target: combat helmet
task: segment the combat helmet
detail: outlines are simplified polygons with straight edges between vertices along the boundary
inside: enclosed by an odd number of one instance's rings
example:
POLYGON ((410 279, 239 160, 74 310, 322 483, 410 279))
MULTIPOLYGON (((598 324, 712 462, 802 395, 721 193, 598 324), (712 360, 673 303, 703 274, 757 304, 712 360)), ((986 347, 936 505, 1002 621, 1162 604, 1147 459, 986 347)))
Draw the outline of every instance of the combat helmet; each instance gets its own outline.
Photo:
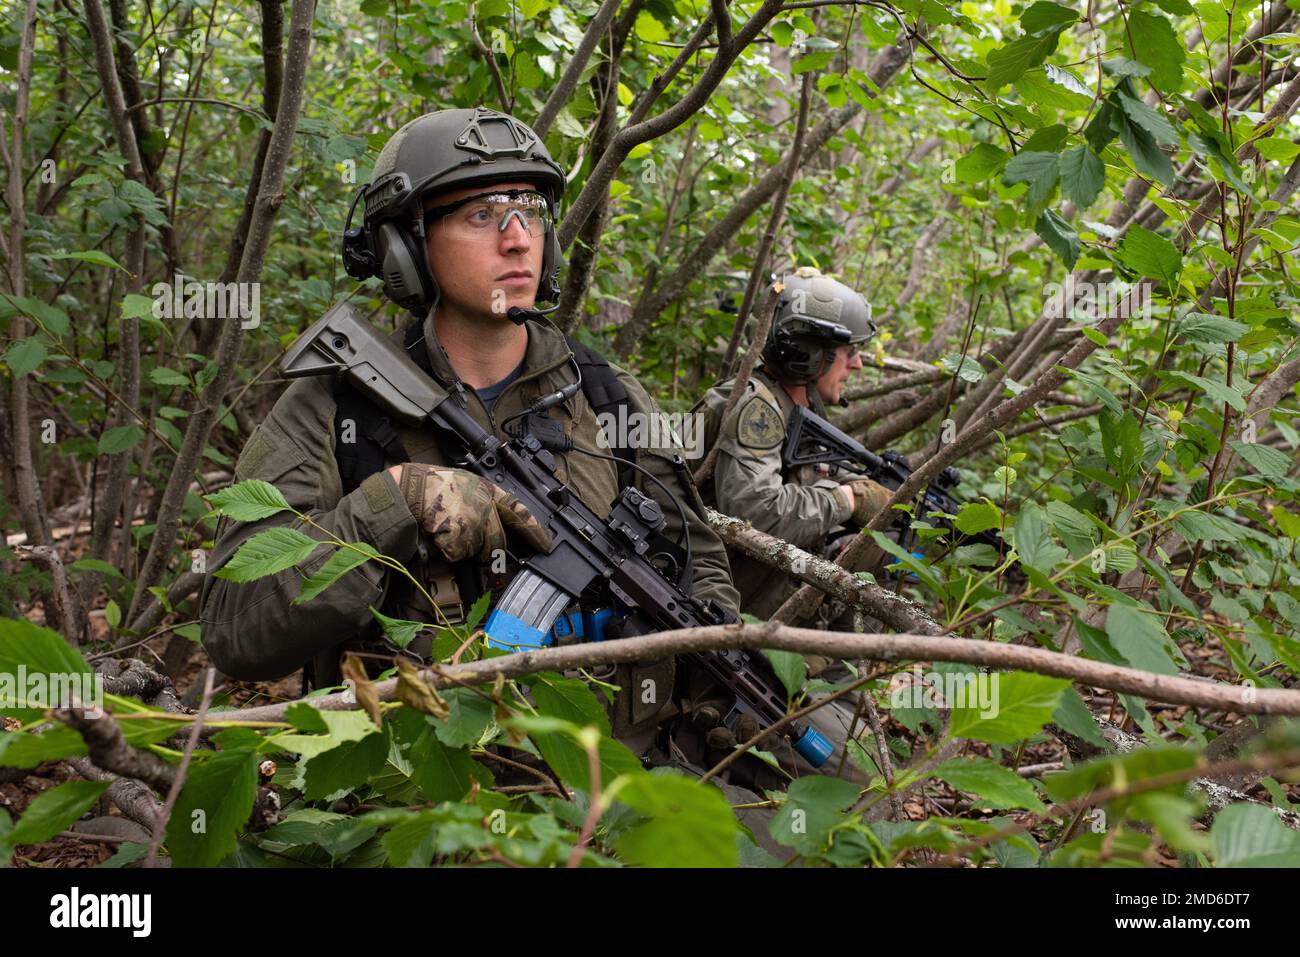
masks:
MULTIPOLYGON (((355 279, 381 276, 387 296, 418 315, 436 302, 438 291, 425 255, 423 210, 425 197, 453 189, 510 181, 529 182, 548 199, 553 224, 565 183, 564 170, 553 161, 541 139, 527 125, 509 115, 483 107, 430 112, 404 125, 390 138, 378 156, 370 182, 359 188, 350 209, 342 245, 344 269, 355 279), (364 202, 364 225, 353 228, 351 220, 359 202, 364 202)), ((547 231, 536 299, 557 303, 560 291, 558 275, 563 258, 554 224, 547 231)))
POLYGON ((794 385, 809 385, 825 374, 833 359, 837 345, 865 343, 875 335, 877 327, 872 318, 872 307, 860 294, 838 281, 824 275, 814 267, 803 267, 781 278, 783 287, 762 354, 763 360, 782 382, 794 385))

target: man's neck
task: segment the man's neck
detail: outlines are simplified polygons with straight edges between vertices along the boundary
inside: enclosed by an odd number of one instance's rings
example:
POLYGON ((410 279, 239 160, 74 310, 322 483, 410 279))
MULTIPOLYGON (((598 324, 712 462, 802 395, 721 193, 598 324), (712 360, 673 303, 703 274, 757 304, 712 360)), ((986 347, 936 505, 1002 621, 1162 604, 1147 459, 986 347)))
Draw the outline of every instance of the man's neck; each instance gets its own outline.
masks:
POLYGON ((780 380, 768 367, 762 366, 762 371, 770 378, 777 383, 796 404, 807 407, 811 406, 808 399, 807 385, 793 385, 780 380))
POLYGON ((466 384, 475 389, 488 387, 507 377, 524 359, 528 342, 527 330, 502 316, 489 319, 478 316, 468 316, 440 303, 434 315, 434 329, 438 342, 443 348, 457 376, 466 384))

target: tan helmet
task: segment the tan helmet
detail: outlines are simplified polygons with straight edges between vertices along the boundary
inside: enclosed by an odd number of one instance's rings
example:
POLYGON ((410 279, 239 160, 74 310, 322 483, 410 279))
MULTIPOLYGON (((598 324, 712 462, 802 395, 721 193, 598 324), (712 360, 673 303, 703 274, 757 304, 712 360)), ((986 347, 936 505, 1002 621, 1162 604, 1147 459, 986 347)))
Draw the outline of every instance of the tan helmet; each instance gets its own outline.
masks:
POLYGON ((809 385, 823 375, 833 359, 835 347, 842 344, 864 344, 876 334, 877 328, 872 318, 872 307, 861 295, 842 283, 823 274, 814 267, 802 267, 780 279, 783 286, 762 355, 765 362, 784 383, 809 385))

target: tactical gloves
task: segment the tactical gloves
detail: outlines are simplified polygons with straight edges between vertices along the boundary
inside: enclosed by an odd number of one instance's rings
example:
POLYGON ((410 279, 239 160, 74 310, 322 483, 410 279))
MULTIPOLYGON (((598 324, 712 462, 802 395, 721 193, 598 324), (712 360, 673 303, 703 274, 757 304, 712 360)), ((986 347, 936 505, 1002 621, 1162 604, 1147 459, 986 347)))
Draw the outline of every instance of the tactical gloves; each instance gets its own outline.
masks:
POLYGON ((893 495, 893 491, 882 485, 869 479, 858 479, 848 484, 854 496, 854 509, 850 519, 856 525, 865 526, 876 513, 880 511, 893 495))
POLYGON ((398 486, 413 515, 446 559, 454 563, 472 557, 482 561, 491 560, 494 550, 505 548, 505 527, 514 530, 537 551, 547 551, 552 543, 552 536, 526 508, 520 500, 489 481, 464 470, 426 464, 406 463, 400 467, 398 486))

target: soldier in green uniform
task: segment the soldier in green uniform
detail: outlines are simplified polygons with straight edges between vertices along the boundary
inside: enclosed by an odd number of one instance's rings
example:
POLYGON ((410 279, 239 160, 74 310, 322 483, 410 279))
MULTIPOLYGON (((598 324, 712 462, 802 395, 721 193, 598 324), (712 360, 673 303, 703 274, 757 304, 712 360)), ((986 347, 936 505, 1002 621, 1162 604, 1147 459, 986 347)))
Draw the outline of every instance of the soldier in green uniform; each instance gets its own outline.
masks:
MULTIPOLYGON (((482 108, 431 112, 403 126, 379 153, 372 181, 357 194, 364 203, 364 225, 345 232, 344 265, 353 277, 381 276, 387 296, 417 317, 393 337, 448 390, 480 425, 504 440, 511 426, 557 430, 572 440, 573 451, 555 454, 557 474, 598 514, 608 514, 621 486, 620 464, 602 437, 597 416, 604 405, 617 400, 642 417, 657 414, 656 405, 633 377, 562 334, 534 305, 558 299, 561 256, 554 220, 566 178, 530 127, 507 115, 482 108), (541 414, 527 412, 534 401, 575 384, 580 368, 584 385, 541 414)), ((507 530, 534 547, 547 545, 547 534, 519 501, 481 477, 452 467, 437 430, 391 422, 335 376, 295 379, 248 441, 237 464, 236 479, 265 479, 322 528, 347 541, 364 542, 401 561, 427 583, 437 611, 407 581, 375 563, 364 563, 309 602, 293 605, 304 577, 316 571, 328 553, 261 580, 239 584, 212 575, 257 531, 294 520, 284 514, 245 524, 222 519, 201 595, 202 641, 215 665, 231 677, 249 680, 276 679, 303 667, 315 687, 340 683, 340 654, 350 649, 392 657, 400 650, 386 640, 370 611, 371 605, 392 617, 433 622, 462 621, 477 593, 501 593, 507 530)), ((641 447, 630 454, 680 502, 681 512, 641 472, 630 472, 642 493, 661 500, 670 540, 689 535, 695 593, 734 611, 738 607, 723 545, 702 517, 703 507, 688 474, 671 463, 679 447, 641 447)), ((624 689, 610 709, 614 733, 638 753, 648 748, 665 719, 676 714, 673 659, 610 670, 603 676, 624 689)), ((427 629, 406 650, 415 657, 430 655, 427 629)))

